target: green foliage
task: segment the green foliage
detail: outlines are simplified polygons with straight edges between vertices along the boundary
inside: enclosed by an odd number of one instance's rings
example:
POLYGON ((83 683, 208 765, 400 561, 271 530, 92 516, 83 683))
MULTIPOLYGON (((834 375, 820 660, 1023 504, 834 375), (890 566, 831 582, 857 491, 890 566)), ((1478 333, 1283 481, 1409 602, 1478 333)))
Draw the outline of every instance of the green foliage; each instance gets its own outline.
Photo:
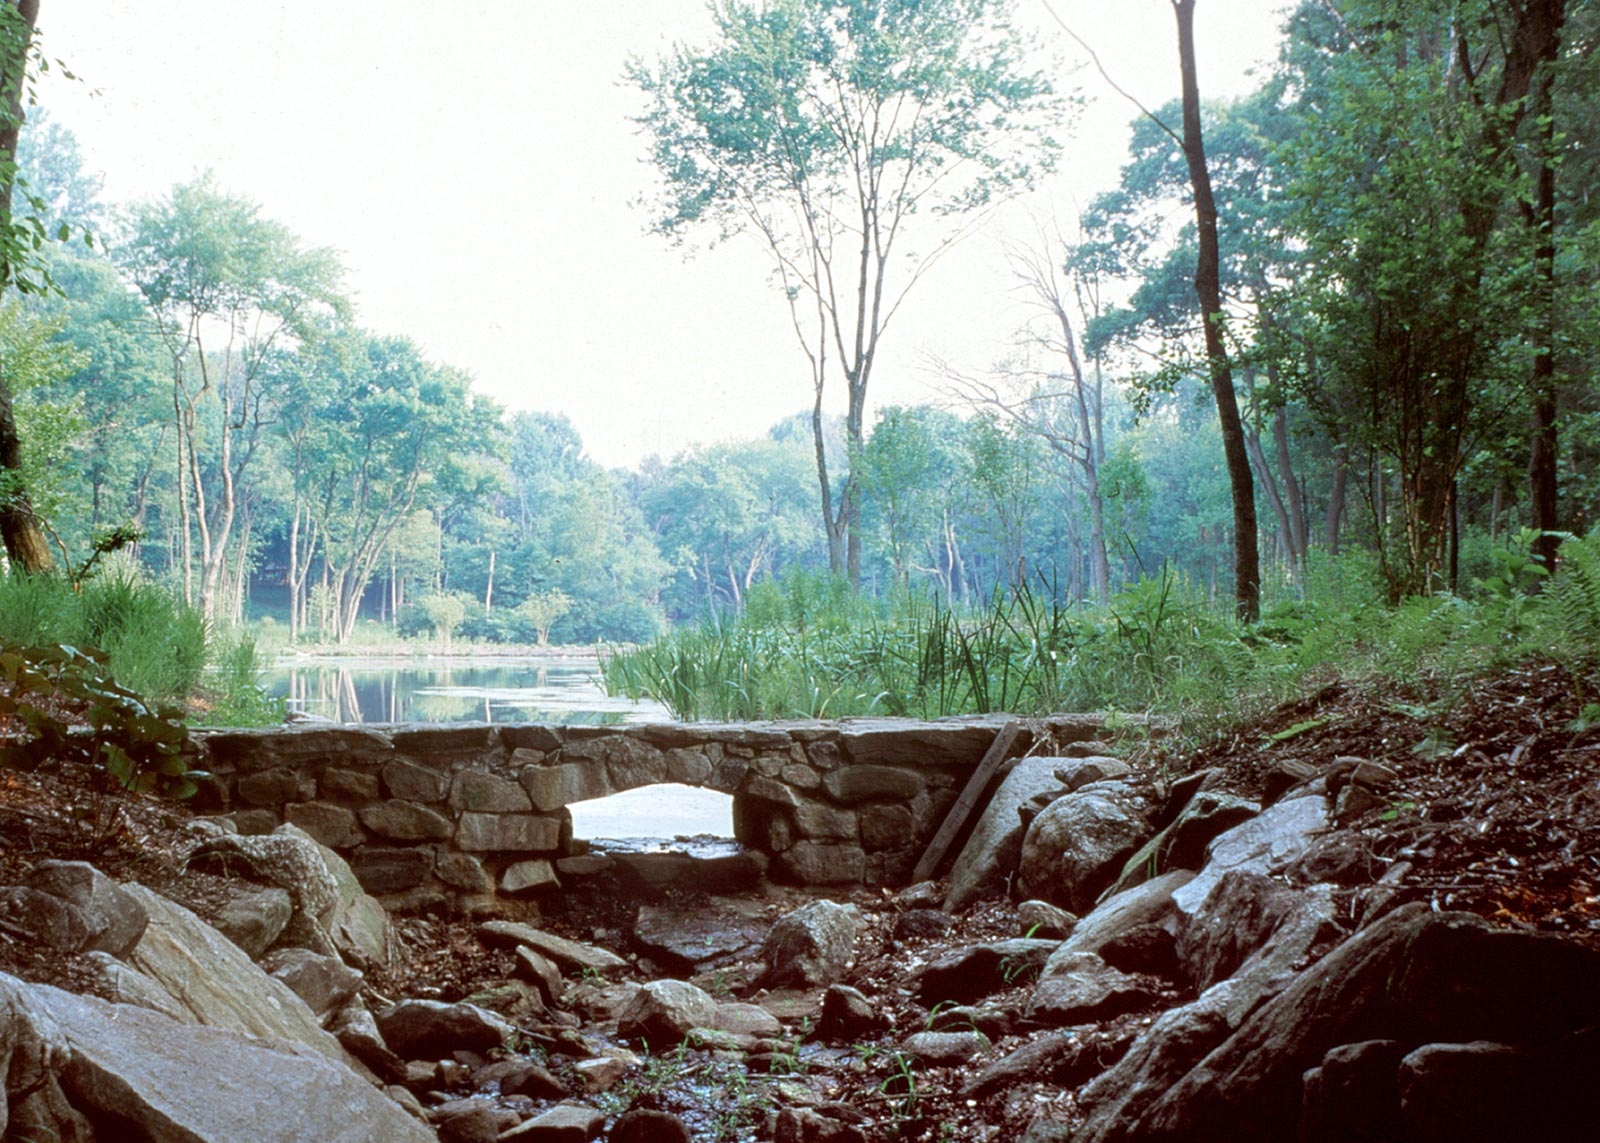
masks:
POLYGON ((0 695, 0 723, 9 731, 0 747, 0 766, 31 771, 72 761, 88 764, 125 789, 157 792, 183 799, 196 792, 195 780, 205 775, 190 769, 184 750, 187 740, 180 709, 149 705, 138 695, 112 680, 104 655, 66 645, 36 646, 6 642, 0 650, 0 678, 7 684, 7 693, 0 695), (87 725, 85 734, 63 716, 63 708, 77 711, 87 725))
POLYGON ((418 607, 427 617, 438 638, 447 644, 451 642, 466 616, 470 600, 461 592, 442 592, 428 595, 418 601, 418 607))

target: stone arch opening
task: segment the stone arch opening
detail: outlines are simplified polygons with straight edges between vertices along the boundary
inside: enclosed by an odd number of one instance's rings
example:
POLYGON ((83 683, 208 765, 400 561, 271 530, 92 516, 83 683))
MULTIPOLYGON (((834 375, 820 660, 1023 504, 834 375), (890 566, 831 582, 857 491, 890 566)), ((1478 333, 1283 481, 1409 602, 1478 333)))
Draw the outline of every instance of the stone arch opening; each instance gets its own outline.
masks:
POLYGON ((585 842, 594 850, 620 849, 635 852, 686 852, 693 856, 697 840, 731 843, 734 837, 734 799, 730 794, 704 787, 674 782, 657 782, 628 788, 614 794, 568 803, 566 807, 571 816, 573 842, 585 842))

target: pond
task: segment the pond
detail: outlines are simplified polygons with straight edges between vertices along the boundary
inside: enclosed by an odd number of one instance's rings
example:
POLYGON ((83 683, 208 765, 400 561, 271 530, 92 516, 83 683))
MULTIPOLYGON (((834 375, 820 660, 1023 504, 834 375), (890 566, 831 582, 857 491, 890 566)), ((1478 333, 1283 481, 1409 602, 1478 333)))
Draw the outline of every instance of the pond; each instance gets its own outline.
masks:
POLYGON ((281 660, 262 676, 269 693, 286 698, 290 711, 342 723, 448 722, 460 721, 607 724, 673 721, 669 712, 659 703, 609 697, 599 683, 599 660, 592 656, 504 658, 438 657, 326 657, 298 656, 281 660))

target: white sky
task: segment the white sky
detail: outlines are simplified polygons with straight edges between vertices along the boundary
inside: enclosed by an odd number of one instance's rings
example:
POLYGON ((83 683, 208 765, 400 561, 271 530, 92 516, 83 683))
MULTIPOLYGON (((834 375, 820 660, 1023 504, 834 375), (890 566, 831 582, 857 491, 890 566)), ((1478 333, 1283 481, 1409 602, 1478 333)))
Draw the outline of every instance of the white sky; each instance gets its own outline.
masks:
MULTIPOLYGON (((642 103, 619 79, 628 56, 655 57, 676 42, 705 44, 710 24, 704 0, 278 0, 42 0, 40 22, 46 54, 65 61, 81 82, 46 81, 40 101, 74 133, 113 203, 153 197, 209 167, 226 190, 248 196, 311 243, 341 250, 365 327, 414 337, 434 359, 469 369, 480 388, 511 408, 565 411, 598 461, 631 467, 650 453, 673 454, 690 443, 759 435, 781 417, 810 406, 809 377, 759 248, 744 242, 686 253, 647 233, 647 213, 634 204, 652 183, 643 140, 629 120, 642 103)), ((943 261, 918 287, 881 350, 873 381, 874 405, 932 399, 938 389, 925 364, 931 355, 979 367, 1002 353, 1022 314, 1009 290, 1000 242, 1027 233, 1029 214, 1014 208, 943 261)), ((1169 0, 1055 0, 1055 10, 1093 47, 1116 80, 1152 108, 1178 95, 1175 35, 1169 0)), ((1066 148, 1061 171, 1028 208, 1071 216, 1073 205, 1114 184, 1133 110, 1086 67, 1069 76, 1062 85, 1078 84, 1092 103, 1066 148)), ((1248 90, 1247 69, 1274 56, 1283 0, 1202 0, 1196 14, 1201 93, 1209 98, 1248 90)), ((1031 26, 1053 30, 1041 0, 1018 0, 1019 16, 1031 26)), ((1057 35, 1056 52, 1069 64, 1082 53, 1057 35)))

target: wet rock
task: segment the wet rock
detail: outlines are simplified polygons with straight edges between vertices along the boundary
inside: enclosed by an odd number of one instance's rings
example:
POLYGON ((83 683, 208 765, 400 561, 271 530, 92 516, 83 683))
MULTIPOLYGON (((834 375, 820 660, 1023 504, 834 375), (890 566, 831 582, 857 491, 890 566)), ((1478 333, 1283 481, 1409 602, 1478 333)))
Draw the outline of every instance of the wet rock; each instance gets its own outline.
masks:
POLYGON ((869 1135, 856 1123, 844 1122, 817 1109, 787 1107, 779 1110, 774 1120, 773 1137, 774 1143, 868 1143, 869 1135))
POLYGON ((1051 757, 1021 758, 1006 776, 988 802, 951 869, 944 908, 957 911, 982 898, 1002 896, 1021 856, 1024 825, 1018 809, 1039 795, 1053 796, 1066 789, 1055 773, 1065 760, 1051 757))
POLYGON ((1110 966, 1095 953, 1074 953, 1051 957, 1027 1006, 1028 1019, 1057 1026, 1106 1019, 1146 1007, 1155 999, 1155 993, 1139 980, 1110 966))
POLYGON ((1172 894, 1196 876, 1189 871, 1177 870, 1105 899, 1077 923, 1061 947, 1062 952, 1096 952, 1126 932, 1146 924, 1162 924, 1176 931, 1177 914, 1172 894))
POLYGON ((1310 781, 1317 776, 1317 769, 1308 763, 1293 759, 1279 759, 1273 763, 1264 776, 1261 801, 1264 808, 1274 805, 1292 790, 1310 781))
POLYGON ((638 950, 670 972, 693 973, 722 965, 751 954, 760 947, 766 930, 766 922, 739 903, 712 900, 708 905, 691 909, 672 906, 645 905, 640 907, 631 936, 638 950))
POLYGON ((1083 1041, 1071 1033, 1049 1032, 1037 1035, 1028 1042, 982 1070, 960 1089, 959 1097, 966 1100, 983 1100, 992 1095, 1023 1084, 1043 1082, 1063 1087, 1074 1087, 1104 1066, 1096 1054, 1085 1054, 1083 1041))
POLYGON ((913 995, 927 1008, 942 1002, 968 1003, 1035 977, 1060 945, 1057 940, 1014 939, 960 947, 943 954, 919 970, 912 980, 913 995))
POLYGON ((1018 876, 1018 891, 1026 896, 1041 898, 1076 912, 1087 912, 1149 831, 1137 793, 1124 783, 1093 783, 1052 802, 1034 819, 1024 838, 1018 876))
POLYGON ((1205 864, 1195 878, 1173 894, 1174 901, 1186 919, 1194 916, 1218 880, 1231 869, 1268 875, 1282 871, 1302 855, 1314 838, 1326 831, 1330 825, 1327 799, 1313 795, 1280 802, 1253 818, 1216 837, 1207 848, 1205 864))
POLYGON ((478 926, 477 932, 489 945, 503 947, 528 946, 568 972, 590 972, 610 976, 628 969, 627 962, 612 952, 595 946, 565 939, 519 922, 489 921, 478 926))
POLYGON ((1206 848, 1214 838, 1257 815, 1261 811, 1256 803, 1220 791, 1202 790, 1195 793, 1170 824, 1147 842, 1128 859, 1110 892, 1116 893, 1148 880, 1157 874, 1175 869, 1199 870, 1204 860, 1206 848))
POLYGON ((259 959, 284 931, 292 915, 293 906, 287 890, 271 888, 243 894, 227 903, 213 922, 214 927, 253 959, 259 959))
POLYGON ((618 1035, 625 1040, 642 1042, 658 1050, 676 1047, 692 1028, 713 1025, 717 1009, 716 1001, 700 988, 686 982, 673 980, 656 980, 643 985, 619 1015, 618 1035))
POLYGON ((848 1042, 881 1030, 885 1024, 871 1001, 859 990, 850 986, 836 984, 829 986, 823 998, 821 1015, 817 1027, 817 1037, 827 1042, 848 1042))
POLYGON ((1228 1017, 1234 1007, 1233 982, 1226 982, 1207 991, 1194 1002, 1163 1012, 1133 1043, 1123 1055, 1079 1092, 1078 1103, 1089 1114, 1074 1143, 1100 1143, 1105 1140, 1125 1138, 1123 1126, 1134 1122, 1179 1079, 1238 1027, 1228 1017))
POLYGON ((1042 939, 1064 939, 1070 936, 1079 920, 1078 916, 1045 901, 1033 899, 1020 903, 1017 910, 1018 926, 1023 937, 1042 939))
POLYGON ((1266 876, 1246 870, 1231 870, 1216 881, 1201 907, 1184 928, 1180 955, 1192 981, 1200 991, 1233 974, 1246 958, 1260 948, 1300 901, 1300 893, 1266 876))
POLYGON ((515 1029, 501 1017, 475 1005, 453 1004, 429 1000, 412 999, 401 1001, 375 1015, 384 1040, 395 1053, 407 1059, 442 1059, 457 1050, 484 1052, 504 1046, 515 1033, 515 1029))
POLYGON ((306 949, 288 948, 272 952, 262 962, 262 967, 268 974, 281 981, 303 1000, 315 1015, 321 1018, 344 1007, 355 995, 365 976, 336 958, 323 956, 306 949))
POLYGON ((677 1116, 667 1112, 648 1109, 636 1109, 626 1112, 618 1118, 608 1137, 608 1143, 690 1143, 691 1135, 686 1124, 677 1116))
POLYGON ((483 1101, 473 1100, 461 1100, 437 1107, 430 1116, 438 1131, 439 1143, 495 1143, 502 1129, 501 1118, 494 1107, 483 1101))
POLYGON ((919 1063, 936 1066, 949 1066, 966 1063, 992 1046, 987 1036, 976 1030, 962 1031, 928 1031, 915 1033, 902 1040, 901 1048, 919 1063))
POLYGON ((1314 839, 1294 862, 1285 867, 1284 874, 1292 883, 1304 885, 1327 882, 1350 887, 1367 885, 1378 879, 1386 869, 1385 865, 1374 856, 1371 840, 1352 830, 1337 830, 1314 839))
POLYGON ((803 987, 832 984, 851 965, 855 954, 855 940, 861 925, 860 912, 853 906, 822 900, 799 907, 780 918, 769 931, 762 945, 762 959, 765 966, 764 980, 770 988, 794 984, 803 987))

